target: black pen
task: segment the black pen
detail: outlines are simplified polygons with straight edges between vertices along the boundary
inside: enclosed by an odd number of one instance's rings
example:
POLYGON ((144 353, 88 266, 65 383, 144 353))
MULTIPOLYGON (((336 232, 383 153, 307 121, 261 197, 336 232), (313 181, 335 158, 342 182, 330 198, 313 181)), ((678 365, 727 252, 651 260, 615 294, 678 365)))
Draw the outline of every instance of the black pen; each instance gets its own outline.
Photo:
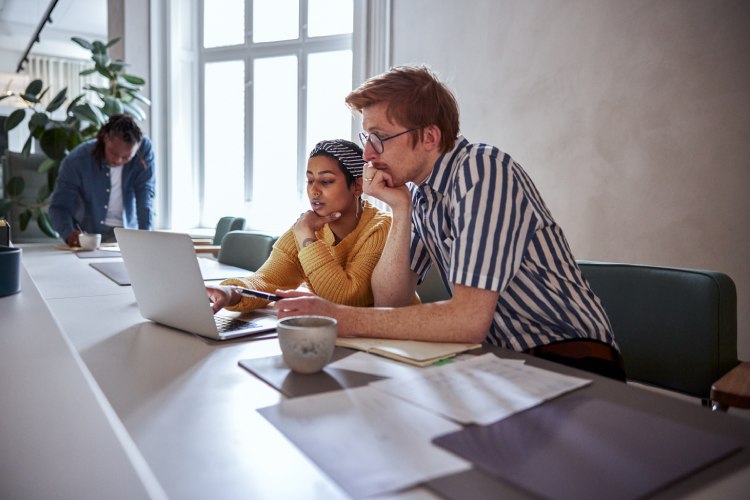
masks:
POLYGON ((235 287, 235 290, 244 295, 251 296, 271 301, 276 301, 281 300, 281 297, 273 294, 261 291, 255 290, 239 287, 235 287))

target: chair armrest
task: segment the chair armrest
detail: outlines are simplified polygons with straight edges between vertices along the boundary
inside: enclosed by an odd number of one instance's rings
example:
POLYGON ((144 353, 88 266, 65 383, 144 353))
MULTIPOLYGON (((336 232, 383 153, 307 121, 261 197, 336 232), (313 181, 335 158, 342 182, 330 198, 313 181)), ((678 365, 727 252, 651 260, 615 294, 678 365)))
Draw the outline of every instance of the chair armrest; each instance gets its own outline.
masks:
POLYGON ((750 408, 750 362, 742 362, 728 372, 712 385, 710 394, 710 398, 713 403, 713 409, 726 411, 729 407, 744 408, 750 408))

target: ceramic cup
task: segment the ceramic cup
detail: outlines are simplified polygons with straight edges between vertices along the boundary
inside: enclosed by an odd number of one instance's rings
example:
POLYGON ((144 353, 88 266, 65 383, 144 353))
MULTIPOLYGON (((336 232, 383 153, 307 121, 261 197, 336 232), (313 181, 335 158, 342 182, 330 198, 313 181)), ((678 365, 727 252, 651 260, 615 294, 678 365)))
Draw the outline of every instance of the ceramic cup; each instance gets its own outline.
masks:
POLYGON ((21 255, 22 249, 18 248, 4 246, 0 246, 0 297, 17 293, 21 290, 20 283, 21 255))
POLYGON ((79 236, 79 244, 83 250, 95 250, 99 248, 101 243, 101 234, 95 233, 80 233, 79 236))
POLYGON ((294 372, 307 374, 319 372, 330 360, 334 351, 337 334, 337 321, 333 318, 322 316, 293 316, 279 320, 277 326, 278 338, 284 361, 294 372))

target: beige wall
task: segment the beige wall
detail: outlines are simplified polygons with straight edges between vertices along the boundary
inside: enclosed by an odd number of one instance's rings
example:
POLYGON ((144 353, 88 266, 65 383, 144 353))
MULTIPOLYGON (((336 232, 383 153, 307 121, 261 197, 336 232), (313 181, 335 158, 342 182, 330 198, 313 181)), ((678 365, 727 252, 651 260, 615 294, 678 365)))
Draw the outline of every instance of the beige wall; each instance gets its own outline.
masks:
POLYGON ((456 92, 462 111, 462 132, 472 141, 490 142, 512 155, 530 173, 565 232, 577 258, 719 270, 732 276, 738 288, 739 357, 750 360, 750 37, 750 2, 713 0, 393 0, 393 64, 424 63, 432 67, 456 92))

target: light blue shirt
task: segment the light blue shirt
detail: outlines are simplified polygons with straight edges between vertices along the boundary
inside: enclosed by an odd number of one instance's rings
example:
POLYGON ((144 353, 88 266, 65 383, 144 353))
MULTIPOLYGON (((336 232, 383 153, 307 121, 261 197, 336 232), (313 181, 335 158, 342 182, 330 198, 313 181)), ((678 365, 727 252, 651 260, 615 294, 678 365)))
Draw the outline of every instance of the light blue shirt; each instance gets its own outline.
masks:
MULTIPOLYGON (((74 148, 61 164, 55 189, 51 201, 49 212, 53 227, 65 241, 78 223, 85 232, 100 233, 105 232, 105 220, 110 199, 111 181, 110 170, 105 161, 97 161, 93 156, 95 140, 90 140, 74 148)), ((133 158, 122 167, 122 182, 123 226, 129 228, 151 230, 153 223, 153 199, 155 192, 155 179, 154 156, 150 140, 144 137, 138 150, 133 158)))
POLYGON ((528 175, 510 156, 491 146, 471 143, 459 136, 455 149, 440 157, 429 177, 420 185, 409 184, 413 202, 411 260, 411 268, 423 278, 430 265, 436 265, 444 281, 452 291, 454 284, 500 292, 486 342, 519 351, 565 339, 596 339, 616 347, 609 321, 600 301, 584 278, 574 259, 562 230, 555 222, 528 175))

